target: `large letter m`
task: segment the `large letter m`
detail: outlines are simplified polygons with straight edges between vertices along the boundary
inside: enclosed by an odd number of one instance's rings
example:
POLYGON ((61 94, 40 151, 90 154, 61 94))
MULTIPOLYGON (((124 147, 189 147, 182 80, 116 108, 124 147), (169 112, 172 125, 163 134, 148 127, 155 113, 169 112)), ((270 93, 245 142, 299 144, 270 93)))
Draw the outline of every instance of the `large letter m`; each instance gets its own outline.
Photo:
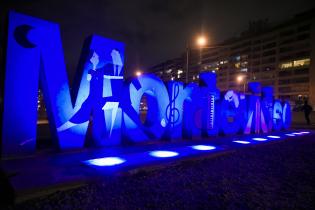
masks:
POLYGON ((8 40, 6 59, 5 87, 4 104, 2 142, 2 153, 4 157, 8 157, 18 155, 25 155, 34 153, 36 146, 37 108, 38 89, 40 84, 43 91, 44 98, 48 116, 51 133, 57 147, 61 149, 76 148, 83 147, 88 126, 88 119, 79 125, 62 132, 58 132, 57 128, 68 120, 77 111, 75 107, 80 107, 87 96, 89 85, 87 79, 87 71, 84 65, 89 58, 88 55, 92 50, 99 51, 102 57, 102 62, 109 63, 111 62, 110 56, 112 51, 119 52, 123 55, 124 45, 119 42, 93 35, 85 43, 81 56, 78 68, 79 72, 77 75, 78 79, 74 86, 71 97, 64 59, 59 28, 57 24, 17 13, 11 12, 9 17, 8 40))

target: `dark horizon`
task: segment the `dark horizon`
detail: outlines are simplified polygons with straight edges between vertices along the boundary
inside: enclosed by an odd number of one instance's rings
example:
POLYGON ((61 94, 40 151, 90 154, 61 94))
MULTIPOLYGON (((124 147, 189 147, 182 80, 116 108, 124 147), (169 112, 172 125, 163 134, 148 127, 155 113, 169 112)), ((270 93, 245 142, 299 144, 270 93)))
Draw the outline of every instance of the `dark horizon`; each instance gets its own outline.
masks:
POLYGON ((240 33, 248 28, 249 22, 264 19, 268 19, 270 23, 277 23, 291 18, 298 14, 315 7, 315 2, 310 0, 294 1, 255 1, 245 0, 236 2, 220 1, 182 1, 180 5, 175 1, 135 1, 131 2, 125 1, 75 1, 67 1, 57 0, 52 2, 37 0, 14 0, 12 1, 5 1, 1 7, 1 45, 5 44, 5 24, 9 10, 14 10, 32 16, 58 23, 60 27, 66 63, 70 82, 74 77, 84 40, 91 34, 96 34, 113 39, 124 42, 126 46, 125 72, 128 77, 137 69, 145 70, 149 67, 169 59, 180 56, 189 42, 192 46, 192 40, 199 34, 203 33, 208 37, 210 45, 219 43, 232 37, 237 37, 240 33))

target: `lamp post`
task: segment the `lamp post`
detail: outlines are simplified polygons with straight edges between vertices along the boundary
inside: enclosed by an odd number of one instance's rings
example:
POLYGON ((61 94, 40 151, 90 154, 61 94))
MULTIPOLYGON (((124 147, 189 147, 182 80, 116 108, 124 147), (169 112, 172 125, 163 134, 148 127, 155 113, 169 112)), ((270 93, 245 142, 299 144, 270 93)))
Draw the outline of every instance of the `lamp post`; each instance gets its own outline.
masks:
POLYGON ((238 83, 241 84, 243 81, 243 94, 245 94, 246 88, 245 83, 246 85, 245 78, 246 80, 245 75, 238 75, 237 78, 236 77, 238 83))
POLYGON ((187 44, 186 49, 186 84, 188 84, 188 80, 189 70, 189 44, 187 44))
POLYGON ((206 38, 204 37, 206 36, 199 36, 197 39, 197 44, 199 47, 199 51, 200 49, 199 54, 199 63, 201 66, 202 60, 202 50, 205 46, 207 42, 206 38))
MULTIPOLYGON (((200 50, 199 59, 199 63, 201 67, 202 59, 202 50, 206 44, 207 42, 207 40, 205 36, 198 36, 196 40, 196 43, 200 50)), ((188 81, 189 73, 189 54, 190 48, 189 44, 187 44, 186 49, 186 83, 188 83, 189 79, 188 81)))

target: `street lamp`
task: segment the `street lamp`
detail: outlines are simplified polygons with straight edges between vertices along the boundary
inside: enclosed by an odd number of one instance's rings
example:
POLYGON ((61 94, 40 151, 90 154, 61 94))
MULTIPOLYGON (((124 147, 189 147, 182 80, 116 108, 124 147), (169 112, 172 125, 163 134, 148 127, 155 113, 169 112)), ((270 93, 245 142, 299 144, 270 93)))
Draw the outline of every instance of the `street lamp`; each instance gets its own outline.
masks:
POLYGON ((245 95, 245 87, 246 89, 245 84, 245 75, 238 75, 237 78, 236 77, 238 83, 241 84, 243 81, 243 92, 245 95))
MULTIPOLYGON (((202 48, 204 48, 207 43, 207 41, 206 37, 202 35, 203 36, 198 36, 196 40, 196 43, 198 47, 199 45, 200 53, 200 58, 199 62, 201 65, 202 53, 202 48)), ((189 50, 190 48, 188 44, 187 43, 186 54, 186 83, 188 83, 189 69, 189 50)))
POLYGON ((199 36, 197 39, 197 45, 201 47, 201 48, 206 45, 207 41, 206 37, 204 36, 199 36))
POLYGON ((141 76, 142 74, 142 72, 140 71, 136 71, 136 73, 135 73, 137 77, 141 76))
POLYGON ((199 51, 200 49, 199 54, 199 63, 201 67, 202 61, 202 50, 205 46, 207 42, 207 40, 205 36, 199 36, 197 39, 197 44, 199 47, 199 51))

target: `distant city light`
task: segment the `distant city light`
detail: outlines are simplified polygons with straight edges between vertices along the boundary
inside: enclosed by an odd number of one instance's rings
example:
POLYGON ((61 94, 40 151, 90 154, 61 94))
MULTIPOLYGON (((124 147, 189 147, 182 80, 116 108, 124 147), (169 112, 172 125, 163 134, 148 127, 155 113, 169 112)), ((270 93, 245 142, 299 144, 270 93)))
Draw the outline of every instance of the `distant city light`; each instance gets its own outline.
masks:
POLYGON ((88 165, 103 166, 112 166, 121 164, 125 162, 127 160, 117 157, 103 157, 105 158, 101 158, 93 159, 85 161, 88 165))
POLYGON ((207 145, 195 145, 190 147, 194 148, 192 149, 204 151, 210 150, 212 150, 216 149, 216 147, 207 145))
POLYGON ((287 136, 294 137, 296 135, 292 134, 284 134, 287 136))
POLYGON ((236 140, 232 142, 243 144, 250 144, 250 142, 248 141, 239 140, 236 140))
POLYGON ((140 71, 136 71, 136 76, 138 77, 142 75, 142 72, 140 71))
POLYGON ((267 141, 267 139, 265 138, 252 138, 252 140, 259 141, 267 141))
POLYGON ((150 154, 150 156, 162 158, 173 157, 180 155, 176 152, 170 151, 166 151, 159 150, 155 151, 151 151, 149 154, 150 154))

